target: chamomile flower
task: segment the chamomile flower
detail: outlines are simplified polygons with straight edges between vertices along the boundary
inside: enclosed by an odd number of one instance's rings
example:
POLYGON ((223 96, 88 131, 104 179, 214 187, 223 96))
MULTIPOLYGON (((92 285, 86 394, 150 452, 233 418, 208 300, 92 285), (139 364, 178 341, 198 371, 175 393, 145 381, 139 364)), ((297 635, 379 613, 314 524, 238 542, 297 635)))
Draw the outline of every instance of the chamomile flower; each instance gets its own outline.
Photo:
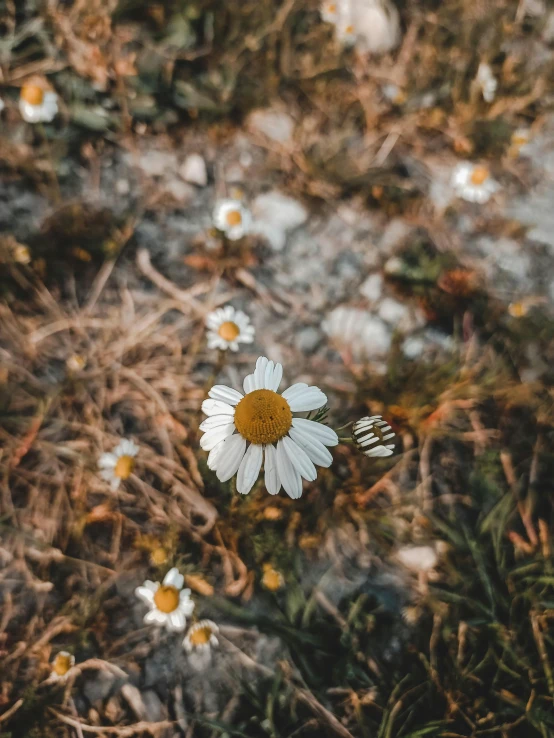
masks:
POLYGON ((476 77, 476 82, 482 94, 484 100, 488 103, 493 102, 496 94, 498 83, 493 74, 491 67, 487 64, 482 62, 479 65, 476 77))
POLYGON ((112 491, 116 491, 119 487, 121 482, 129 478, 133 471, 135 463, 135 459, 140 448, 132 441, 124 438, 111 453, 103 453, 98 462, 101 477, 110 483, 112 491))
POLYGON ((382 419, 382 416, 377 416, 365 417, 357 421, 352 428, 352 438, 358 449, 365 455, 369 457, 386 457, 392 455, 394 451, 395 443, 385 443, 396 436, 388 423, 382 419))
POLYGON ((211 388, 208 399, 203 402, 202 410, 208 417, 199 427, 204 434, 199 445, 208 452, 208 467, 215 472, 220 482, 228 481, 237 473, 237 492, 247 495, 256 481, 263 463, 265 471, 265 486, 270 494, 276 495, 282 486, 291 498, 298 499, 302 494, 302 478, 312 482, 317 476, 315 465, 329 467, 333 459, 327 447, 338 444, 337 434, 325 425, 305 418, 293 417, 293 413, 303 413, 321 408, 328 399, 319 388, 302 383, 294 384, 281 394, 277 392, 282 378, 282 366, 261 356, 256 363, 255 371, 244 379, 244 394, 221 384, 211 388))
POLYGON ((26 83, 21 89, 19 103, 19 107, 21 115, 26 122, 33 123, 51 122, 58 112, 58 97, 56 93, 45 88, 45 86, 37 83, 26 83))
POLYGON ((524 128, 517 128, 512 134, 508 154, 513 158, 526 153, 526 148, 531 140, 531 130, 524 128))
POLYGON ((428 545, 409 545, 400 548, 396 552, 395 557, 403 566, 411 571, 416 573, 433 571, 438 564, 439 558, 435 547, 428 545))
POLYGON ((249 317, 243 312, 239 310, 235 310, 232 306, 225 306, 209 314, 206 319, 208 348, 213 349, 238 351, 240 343, 252 343, 254 339, 254 328, 251 323, 249 317))
POLYGON ((224 199, 217 204, 214 210, 213 217, 213 221, 216 228, 224 234, 226 238, 232 241, 240 239, 249 232, 251 223, 251 214, 247 209, 239 200, 231 199, 224 199))
POLYGON ((75 657, 67 651, 59 651, 51 663, 52 669, 50 679, 57 681, 63 679, 75 663, 75 657))
POLYGON ((462 162, 456 166, 452 176, 452 184, 458 196, 470 202, 481 204, 486 203, 499 187, 498 183, 492 178, 490 171, 485 165, 475 165, 469 162, 462 162))
POLYGON ((136 596, 149 606, 149 610, 144 617, 144 623, 167 627, 170 632, 184 632, 186 625, 186 619, 194 612, 195 603, 190 599, 191 589, 183 589, 184 577, 174 566, 166 575, 162 583, 146 580, 142 586, 135 589, 136 596))
POLYGON ((266 563, 263 567, 264 572, 261 581, 262 585, 271 592, 276 592, 284 586, 285 582, 282 573, 275 569, 270 563, 266 563))
POLYGON ((219 628, 216 623, 208 619, 204 619, 192 625, 189 629, 183 641, 183 646, 187 653, 200 652, 209 652, 212 648, 216 648, 219 644, 217 636, 219 632, 219 628))
POLYGON ((336 36, 340 44, 344 47, 352 47, 356 42, 356 35, 354 26, 349 19, 340 20, 336 27, 336 36))
POLYGON ((320 15, 323 21, 332 24, 336 24, 339 18, 339 13, 338 0, 324 0, 320 6, 320 15))

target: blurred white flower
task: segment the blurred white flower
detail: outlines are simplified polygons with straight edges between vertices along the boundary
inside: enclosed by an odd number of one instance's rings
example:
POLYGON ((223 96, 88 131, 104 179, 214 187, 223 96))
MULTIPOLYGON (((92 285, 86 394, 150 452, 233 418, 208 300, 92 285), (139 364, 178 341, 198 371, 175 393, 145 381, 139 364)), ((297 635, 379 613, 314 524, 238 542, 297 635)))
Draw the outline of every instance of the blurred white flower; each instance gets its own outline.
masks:
POLYGON ((424 572, 428 572, 436 568, 439 560, 436 550, 433 546, 425 545, 413 546, 412 545, 402 547, 396 551, 395 557, 401 564, 411 571, 417 573, 424 572))
POLYGON ((132 441, 124 438, 111 453, 103 453, 100 458, 98 464, 100 470, 100 476, 111 484, 111 490, 115 491, 119 488, 121 481, 129 478, 133 471, 135 462, 134 458, 138 455, 139 447, 132 441))
POLYGON ((215 622, 205 619, 193 624, 189 629, 183 641, 183 646, 188 653, 196 652, 209 652, 212 648, 216 648, 219 644, 217 636, 219 632, 219 628, 215 622))
POLYGON ((237 491, 241 494, 248 494, 257 479, 265 456, 265 484, 269 494, 277 494, 282 486, 291 498, 298 499, 302 494, 302 478, 313 481, 317 478, 316 464, 325 467, 331 466, 332 457, 326 446, 334 446, 339 442, 336 433, 325 425, 305 418, 293 417, 294 411, 303 413, 321 408, 326 404, 327 398, 319 388, 302 383, 294 384, 281 394, 277 392, 283 373, 281 364, 275 364, 264 357, 259 357, 254 372, 244 379, 244 394, 223 385, 216 385, 209 391, 209 398, 202 403, 202 410, 208 417, 199 427, 204 434, 200 442, 201 447, 208 452, 208 467, 215 472, 220 482, 228 481, 237 473, 237 491))
POLYGON ((29 264, 32 258, 31 253, 29 249, 26 245, 17 243, 13 250, 13 258, 16 263, 25 264, 29 264))
POLYGON ((240 343, 253 343, 255 331, 251 323, 249 318, 245 313, 230 306, 226 306, 209 313, 206 320, 208 348, 226 350, 238 351, 240 343))
POLYGON ((58 97, 55 92, 48 90, 37 84, 29 84, 22 85, 19 102, 20 113, 25 121, 31 123, 51 122, 58 112, 58 97))
POLYGON ((355 36, 356 48, 363 52, 378 54, 384 54, 394 49, 400 41, 400 21, 398 11, 391 0, 350 0, 350 20, 355 36))
POLYGON ((469 162, 461 162, 456 166, 452 175, 451 183, 458 196, 470 202, 481 204, 486 203, 495 192, 499 189, 499 184, 492 178, 489 168, 483 165, 476 165, 469 162))
POLYGON ((476 81, 481 91, 484 100, 490 104, 495 98, 498 83, 493 74, 491 67, 482 61, 479 65, 476 77, 476 81))
POLYGON ((320 6, 320 14, 323 21, 328 23, 335 24, 338 22, 339 16, 339 8, 338 4, 339 0, 324 0, 320 6))
POLYGON ((194 610, 196 604, 190 599, 191 589, 183 589, 184 577, 174 566, 166 575, 162 583, 146 580, 142 586, 135 589, 136 596, 149 606, 149 610, 144 617, 144 623, 149 624, 154 624, 158 626, 165 626, 170 632, 184 632, 186 625, 186 618, 190 616, 194 610))
POLYGON ((524 128, 518 128, 512 133, 509 151, 508 150, 509 155, 515 158, 521 154, 525 154, 525 149, 531 140, 531 130, 524 128))
POLYGON ((77 373, 84 369, 86 365, 86 358, 79 354, 73 354, 67 358, 66 362, 66 366, 67 370, 71 373, 77 373))
POLYGON ((249 232, 251 223, 251 215, 248 209, 243 205, 241 201, 233 199, 224 199, 216 204, 213 215, 213 220, 215 227, 225 235, 231 241, 238 240, 244 236, 249 232))
POLYGON ((59 651, 51 663, 52 669, 50 676, 50 679, 56 681, 62 680, 70 669, 75 665, 75 657, 67 651, 59 651))
POLYGON ((395 443, 385 443, 396 436, 388 423, 382 419, 382 416, 378 415, 377 416, 365 417, 355 422, 352 428, 352 437, 354 442, 358 449, 365 455, 369 457, 386 457, 392 455, 394 451, 395 443))

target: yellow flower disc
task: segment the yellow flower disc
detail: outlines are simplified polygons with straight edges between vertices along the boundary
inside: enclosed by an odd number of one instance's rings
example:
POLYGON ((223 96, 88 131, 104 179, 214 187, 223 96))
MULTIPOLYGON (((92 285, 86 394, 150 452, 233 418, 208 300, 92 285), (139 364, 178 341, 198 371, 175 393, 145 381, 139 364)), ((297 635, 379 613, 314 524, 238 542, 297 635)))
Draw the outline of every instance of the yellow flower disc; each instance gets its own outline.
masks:
POLYGON ((125 480, 129 478, 133 470, 135 461, 134 462, 134 458, 128 455, 122 455, 117 461, 114 471, 115 476, 123 480, 125 480))
POLYGON ((44 99, 44 90, 37 85, 31 84, 27 84, 22 87, 20 95, 23 100, 31 105, 38 106, 42 104, 44 99))
POLYGON ((191 631, 189 636, 191 644, 195 646, 203 645, 209 643, 212 633, 212 629, 208 626, 204 626, 195 629, 191 631))
POLYGON ((241 436, 251 443, 259 445, 263 444, 274 443, 286 435, 292 424, 292 413, 288 402, 281 396, 275 392, 265 389, 249 392, 237 405, 234 418, 236 427, 241 436))
POLYGON ((478 186, 483 184, 489 177, 489 171, 487 167, 483 166, 476 166, 473 171, 471 175, 471 180, 472 184, 478 186))
POLYGON ((232 210, 227 213, 226 218, 227 223, 230 227, 235 226, 242 224, 242 216, 239 210, 232 210))
POLYGON ((240 334, 240 330, 236 323, 231 321, 227 321, 222 323, 218 331, 220 337, 224 340, 230 342, 234 341, 240 334))
POLYGON ((154 596, 154 603, 159 611, 163 613, 170 613, 176 610, 179 604, 179 591, 174 587, 170 585, 163 585, 159 587, 154 596))
POLYGON ((68 672, 71 667, 71 656, 67 654, 58 653, 55 658, 53 664, 53 672, 59 676, 64 676, 68 672))

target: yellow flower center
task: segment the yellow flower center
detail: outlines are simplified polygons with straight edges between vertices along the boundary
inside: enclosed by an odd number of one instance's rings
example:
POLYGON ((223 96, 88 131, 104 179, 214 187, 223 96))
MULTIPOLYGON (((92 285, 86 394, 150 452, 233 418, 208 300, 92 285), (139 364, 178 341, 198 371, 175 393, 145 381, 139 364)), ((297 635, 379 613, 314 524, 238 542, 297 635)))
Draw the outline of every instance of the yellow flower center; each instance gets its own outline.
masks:
POLYGON ((212 629, 208 625, 200 627, 192 631, 189 636, 191 644, 196 647, 202 645, 208 644, 212 635, 212 629))
POLYGON ((522 302, 517 302, 509 305, 508 310, 511 316, 517 318, 525 316, 527 313, 527 306, 522 302))
POLYGON ((64 676, 68 672, 71 667, 71 656, 68 654, 58 653, 55 658, 53 664, 53 670, 56 675, 60 676, 64 676))
POLYGON ((487 167, 483 166, 476 166, 473 170, 471 177, 471 183, 477 186, 481 185, 488 179, 489 175, 489 171, 487 167))
POLYGON ((242 224, 242 216, 239 210, 232 210, 227 213, 226 218, 227 224, 230 226, 236 226, 242 224))
POLYGON ((150 557, 152 563, 157 566, 163 565, 167 562, 168 556, 166 550, 161 546, 156 548, 151 552, 150 557))
POLYGON ((38 106, 42 104, 44 99, 44 90, 37 85, 33 84, 27 84, 22 87, 20 95, 23 100, 31 105, 38 106))
POLYGON ((266 566, 262 579, 262 583, 265 588, 273 592, 279 590, 283 586, 284 582, 283 577, 280 572, 279 572, 270 566, 266 566))
POLYGON ((163 585, 159 587, 154 596, 154 603, 159 611, 163 613, 170 613, 176 610, 179 604, 179 591, 174 586, 168 585, 163 585))
POLYGON ((348 34, 352 34, 354 30, 353 26, 352 25, 348 25, 345 29, 345 33, 348 34))
POLYGON ((336 5, 334 4, 329 4, 328 7, 328 12, 332 14, 334 14, 336 11, 336 5))
POLYGON ((231 321, 227 321, 222 323, 218 331, 220 337, 224 340, 230 342, 235 340, 240 334, 240 330, 236 323, 231 321))
POLYGON ((289 404, 282 396, 271 390, 261 389, 248 393, 237 405, 234 418, 236 427, 241 436, 250 442, 258 445, 263 444, 274 443, 286 435, 292 424, 292 414, 289 404))
POLYGON ((516 146, 522 146, 528 143, 529 137, 524 133, 514 133, 511 138, 512 144, 516 146))
POLYGON ((129 478, 133 470, 135 462, 133 457, 128 455, 122 455, 117 461, 114 471, 115 476, 123 480, 125 480, 129 478))

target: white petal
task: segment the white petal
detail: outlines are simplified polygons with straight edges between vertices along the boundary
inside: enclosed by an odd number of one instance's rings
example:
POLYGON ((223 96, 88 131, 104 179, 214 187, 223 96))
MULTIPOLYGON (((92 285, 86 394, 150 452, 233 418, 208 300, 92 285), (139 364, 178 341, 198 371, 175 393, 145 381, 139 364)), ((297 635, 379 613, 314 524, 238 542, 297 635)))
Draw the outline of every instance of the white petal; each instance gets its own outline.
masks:
POLYGON ((115 454, 111 453, 103 453, 100 458, 98 462, 99 468, 104 469, 111 469, 115 467, 119 458, 115 454))
POLYGON ((293 466, 287 454, 281 439, 277 444, 277 448, 276 452, 278 472, 283 487, 289 496, 293 499, 297 499, 301 497, 302 493, 302 481, 300 475, 293 466))
POLYGON ((208 468, 212 471, 216 471, 219 456, 223 448, 224 441, 222 441, 214 447, 210 452, 208 456, 207 463, 208 468))
MULTIPOLYGON (((159 585, 156 586, 156 590, 152 590, 149 586, 144 586, 148 583, 145 582, 145 585, 136 588, 135 591, 135 595, 144 602, 151 606, 154 600, 154 595, 159 585)), ((155 583, 150 582, 151 585, 155 583)))
POLYGON ((234 389, 221 385, 214 385, 209 392, 209 397, 214 399, 219 400, 234 406, 238 404, 243 399, 243 395, 234 389))
POLYGON ((154 624, 161 625, 165 624, 167 616, 163 613, 156 609, 153 609, 146 613, 143 619, 144 623, 149 624, 154 624))
POLYGON ((275 495, 279 492, 281 485, 277 468, 276 448, 271 444, 267 444, 265 447, 265 459, 264 463, 265 475, 265 485, 267 490, 270 494, 275 495))
POLYGON ((186 624, 186 618, 183 612, 179 608, 168 615, 167 624, 168 629, 174 632, 181 632, 185 630, 186 624))
POLYGON ((238 469, 237 482, 237 491, 241 494, 248 494, 256 481, 259 475, 263 457, 263 448, 261 445, 251 444, 245 454, 238 469))
POLYGON ((172 586, 179 590, 183 587, 184 577, 175 566, 169 571, 164 578, 163 583, 166 586, 172 586))
POLYGON ((221 426, 229 424, 230 422, 234 422, 232 418, 228 415, 214 415, 208 417, 200 424, 199 429, 200 431, 205 432, 221 426))
POLYGON ((263 389, 270 389, 271 382, 273 375, 274 366, 274 362, 270 360, 267 364, 265 369, 263 381, 263 389))
POLYGON ((206 432, 200 440, 200 445, 203 450, 210 451, 223 440, 234 433, 235 429, 235 425, 232 421, 226 425, 225 425, 214 428, 206 432))
POLYGON ((318 409, 325 405, 327 401, 326 395, 318 388, 312 386, 295 393, 292 399, 286 396, 286 398, 293 412, 300 412, 318 409))
POLYGON ((223 441, 223 447, 218 457, 217 463, 216 474, 220 482, 224 482, 230 479, 237 471, 244 455, 246 447, 246 442, 244 438, 238 434, 229 437, 223 441))
POLYGON ((285 436, 281 441, 290 460, 302 477, 309 481, 314 481, 317 477, 317 472, 314 465, 304 450, 290 438, 285 436))
POLYGON ((255 384, 254 378, 254 374, 251 374, 246 376, 243 383, 243 387, 246 394, 250 393, 256 389, 255 384))
POLYGON ((234 415, 235 410, 232 406, 224 402, 217 400, 212 399, 208 399, 203 401, 202 406, 202 412, 208 416, 222 414, 230 415, 234 415))
POLYGON ((294 427, 289 430, 289 435, 298 445, 302 447, 312 461, 322 467, 329 467, 332 462, 332 455, 324 445, 317 439, 309 436, 302 430, 294 427))
POLYGON ((312 438, 319 440, 322 443, 327 446, 333 446, 337 445, 339 440, 336 432, 324 424, 302 418, 295 418, 291 421, 293 427, 306 433, 312 438))
POLYGON ((289 401, 293 399, 309 386, 305 383, 296 383, 287 388, 282 394, 283 397, 289 401))
POLYGON ((281 363, 276 363, 273 371, 273 375, 269 384, 267 388, 272 390, 276 392, 278 390, 282 377, 283 373, 283 369, 281 363))
POLYGON ((121 483, 121 479, 118 477, 114 477, 111 482, 110 486, 111 490, 115 492, 116 491, 118 490, 121 483))
POLYGON ((264 389, 265 371, 269 361, 266 357, 259 357, 257 360, 255 369, 254 373, 254 377, 255 389, 264 389))

